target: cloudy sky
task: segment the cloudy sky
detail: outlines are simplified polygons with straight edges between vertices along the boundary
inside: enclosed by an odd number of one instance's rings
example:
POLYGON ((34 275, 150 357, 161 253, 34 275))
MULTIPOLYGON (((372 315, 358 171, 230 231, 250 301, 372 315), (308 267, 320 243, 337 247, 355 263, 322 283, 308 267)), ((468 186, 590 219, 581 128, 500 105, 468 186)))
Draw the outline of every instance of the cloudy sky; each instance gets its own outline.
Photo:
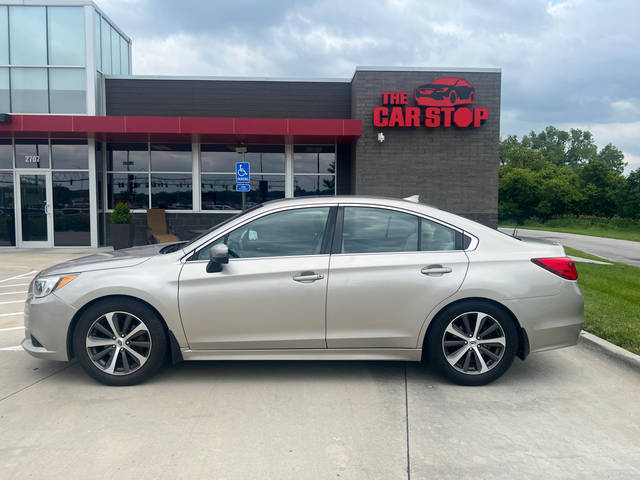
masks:
POLYGON ((320 0, 316 1, 254 0, 97 0, 97 4, 133 39, 133 74, 307 77, 351 77, 356 65, 443 67, 502 67, 502 136, 527 133, 532 129, 539 130, 550 124, 563 128, 577 127, 592 130, 600 147, 610 142, 623 150, 629 165, 627 172, 640 166, 640 0, 486 0, 320 0))

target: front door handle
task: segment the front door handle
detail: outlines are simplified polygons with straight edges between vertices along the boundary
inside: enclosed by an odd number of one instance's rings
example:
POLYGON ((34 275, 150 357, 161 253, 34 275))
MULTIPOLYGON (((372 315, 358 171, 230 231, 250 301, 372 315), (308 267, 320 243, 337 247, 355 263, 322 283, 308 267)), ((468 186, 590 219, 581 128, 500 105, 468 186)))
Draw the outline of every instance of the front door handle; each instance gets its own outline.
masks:
POLYGON ((316 274, 315 272, 309 271, 305 271, 298 275, 293 277, 293 280, 298 282, 307 283, 313 282, 324 278, 324 274, 316 274))
POLYGON ((437 275, 441 275, 452 272, 452 269, 449 267, 444 267, 441 265, 430 265, 421 269, 421 273, 427 275, 433 276, 437 275))

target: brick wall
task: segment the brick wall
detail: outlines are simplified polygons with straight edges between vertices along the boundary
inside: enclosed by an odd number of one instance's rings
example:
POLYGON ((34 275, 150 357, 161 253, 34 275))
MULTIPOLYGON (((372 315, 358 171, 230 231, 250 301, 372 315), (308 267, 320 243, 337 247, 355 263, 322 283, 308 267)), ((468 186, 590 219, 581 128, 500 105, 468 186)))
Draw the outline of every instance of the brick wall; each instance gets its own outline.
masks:
POLYGON ((363 120, 363 134, 356 144, 352 162, 353 176, 353 194, 401 197, 419 194, 422 202, 472 219, 493 227, 497 226, 499 145, 501 73, 485 72, 359 71, 355 74, 352 86, 352 116, 363 120), (382 105, 381 91, 409 91, 409 105, 414 105, 413 94, 415 88, 439 78, 448 76, 465 78, 476 88, 476 100, 473 106, 490 108, 490 117, 481 127, 464 129, 453 127, 375 128, 372 121, 373 109, 382 105), (378 131, 384 132, 385 140, 381 145, 377 140, 378 131))

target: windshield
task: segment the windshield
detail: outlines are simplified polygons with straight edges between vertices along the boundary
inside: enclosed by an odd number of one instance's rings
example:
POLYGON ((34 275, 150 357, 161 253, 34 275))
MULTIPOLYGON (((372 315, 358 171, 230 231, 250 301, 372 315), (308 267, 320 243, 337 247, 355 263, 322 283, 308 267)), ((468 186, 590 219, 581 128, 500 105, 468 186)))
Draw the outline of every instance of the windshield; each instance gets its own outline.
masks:
POLYGON ((264 204, 259 204, 252 207, 242 212, 232 216, 226 220, 222 222, 215 225, 204 232, 198 235, 194 238, 185 244, 180 246, 180 248, 187 248, 191 245, 197 241, 210 233, 214 230, 240 217, 261 207, 264 204))

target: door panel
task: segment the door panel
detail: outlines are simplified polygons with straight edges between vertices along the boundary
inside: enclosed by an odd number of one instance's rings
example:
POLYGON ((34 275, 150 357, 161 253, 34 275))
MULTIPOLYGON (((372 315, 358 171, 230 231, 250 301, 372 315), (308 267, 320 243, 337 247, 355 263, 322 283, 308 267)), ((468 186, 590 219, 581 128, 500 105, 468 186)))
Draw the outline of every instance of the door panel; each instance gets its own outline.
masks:
POLYGON ((20 247, 51 247, 52 229, 51 206, 51 190, 49 173, 32 173, 18 172, 17 177, 19 192, 19 217, 20 247))
POLYGON ((419 332, 428 314, 436 305, 459 289, 466 274, 468 259, 463 251, 445 252, 423 252, 364 254, 337 254, 331 256, 327 308, 327 348, 387 347, 416 348, 419 332), (425 267, 436 269, 452 269, 447 273, 430 273, 425 267))
POLYGON ((277 348, 325 348, 325 313, 329 255, 313 255, 296 257, 248 258, 230 259, 220 273, 206 273, 207 262, 199 261, 186 262, 180 274, 179 293, 180 311, 186 335, 191 349, 254 349, 277 348))

